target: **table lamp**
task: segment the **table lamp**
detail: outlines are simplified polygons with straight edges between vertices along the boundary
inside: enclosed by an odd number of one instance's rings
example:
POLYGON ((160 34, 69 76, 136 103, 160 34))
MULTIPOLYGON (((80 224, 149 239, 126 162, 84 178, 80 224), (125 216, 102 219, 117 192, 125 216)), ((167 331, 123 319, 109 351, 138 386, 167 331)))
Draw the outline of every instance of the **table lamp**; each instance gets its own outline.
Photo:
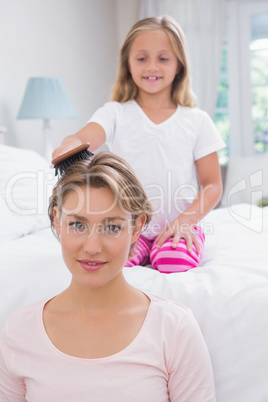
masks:
POLYGON ((68 96, 62 80, 58 77, 36 77, 29 79, 21 106, 17 118, 20 119, 43 119, 44 145, 43 155, 46 159, 51 160, 51 156, 53 149, 51 138, 51 134, 50 119, 61 119, 76 118, 77 116, 75 111, 68 96))

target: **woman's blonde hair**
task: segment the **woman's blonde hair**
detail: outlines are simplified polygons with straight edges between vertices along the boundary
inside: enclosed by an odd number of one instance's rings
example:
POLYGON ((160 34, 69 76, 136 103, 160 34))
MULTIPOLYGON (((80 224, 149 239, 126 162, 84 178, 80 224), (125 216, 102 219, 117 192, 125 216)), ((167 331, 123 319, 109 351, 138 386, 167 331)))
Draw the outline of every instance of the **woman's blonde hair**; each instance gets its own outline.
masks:
POLYGON ((60 177, 54 188, 49 201, 48 214, 50 219, 52 231, 59 240, 59 237, 55 229, 54 212, 54 207, 58 207, 59 214, 61 215, 64 200, 68 193, 73 190, 77 190, 77 187, 86 186, 97 188, 107 188, 111 191, 122 210, 131 213, 133 226, 138 217, 144 214, 146 218, 145 225, 149 223, 152 217, 153 209, 141 184, 130 167, 127 162, 118 156, 110 152, 103 151, 98 153, 94 156, 87 160, 83 160, 75 163, 66 169, 65 173, 60 177))
POLYGON ((112 101, 123 102, 133 99, 137 96, 138 89, 132 78, 129 68, 129 57, 130 49, 134 40, 140 33, 162 29, 166 33, 170 40, 180 68, 179 72, 174 79, 171 92, 172 101, 176 104, 180 104, 182 106, 192 107, 196 106, 195 97, 191 90, 189 67, 187 58, 186 43, 183 31, 175 21, 170 16, 165 16, 163 17, 156 17, 146 18, 137 22, 131 29, 127 35, 124 43, 121 49, 119 63, 118 74, 112 90, 111 99, 112 101))

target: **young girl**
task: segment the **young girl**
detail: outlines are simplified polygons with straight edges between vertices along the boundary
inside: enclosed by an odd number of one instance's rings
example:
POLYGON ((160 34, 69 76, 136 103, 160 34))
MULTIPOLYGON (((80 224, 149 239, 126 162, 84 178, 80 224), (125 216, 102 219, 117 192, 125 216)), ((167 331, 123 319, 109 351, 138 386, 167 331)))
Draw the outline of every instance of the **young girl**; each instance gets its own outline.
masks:
POLYGON ((122 272, 123 267, 135 242, 138 238, 144 224, 150 223, 152 210, 145 193, 129 166, 120 158, 108 152, 100 152, 90 160, 78 162, 67 169, 55 187, 50 201, 49 212, 52 227, 61 242, 63 258, 72 276, 71 283, 67 289, 55 297, 21 309, 11 315, 6 323, 0 339, 0 400, 16 402, 29 401, 90 402, 168 402, 215 402, 215 393, 211 363, 202 334, 190 310, 183 306, 143 292, 134 288, 126 282, 122 272))
POLYGON ((121 50, 119 73, 112 92, 112 100, 96 111, 86 126, 74 135, 66 137, 62 145, 52 154, 55 157, 84 142, 90 142, 90 149, 94 151, 106 142, 111 151, 125 158, 135 171, 154 207, 155 216, 147 230, 141 237, 134 251, 134 257, 127 262, 126 266, 145 265, 150 262, 154 268, 165 273, 183 271, 197 267, 202 256, 204 243, 204 235, 198 223, 219 201, 222 191, 221 174, 216 151, 225 146, 212 121, 206 113, 196 108, 190 89, 189 71, 183 33, 176 23, 169 17, 149 18, 140 21, 134 25, 128 34, 121 50))

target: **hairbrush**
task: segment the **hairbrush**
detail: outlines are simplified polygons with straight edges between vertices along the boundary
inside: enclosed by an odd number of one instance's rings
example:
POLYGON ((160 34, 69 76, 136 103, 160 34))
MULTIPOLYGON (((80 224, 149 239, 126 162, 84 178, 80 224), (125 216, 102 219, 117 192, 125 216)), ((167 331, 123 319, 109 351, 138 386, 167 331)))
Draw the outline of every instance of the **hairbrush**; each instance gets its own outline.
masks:
POLYGON ((88 150, 88 149, 90 145, 89 143, 84 143, 77 147, 76 147, 69 151, 61 155, 60 155, 52 160, 52 164, 54 165, 55 171, 55 176, 59 175, 58 174, 62 175, 68 167, 77 162, 80 161, 88 159, 92 156, 95 155, 88 150))

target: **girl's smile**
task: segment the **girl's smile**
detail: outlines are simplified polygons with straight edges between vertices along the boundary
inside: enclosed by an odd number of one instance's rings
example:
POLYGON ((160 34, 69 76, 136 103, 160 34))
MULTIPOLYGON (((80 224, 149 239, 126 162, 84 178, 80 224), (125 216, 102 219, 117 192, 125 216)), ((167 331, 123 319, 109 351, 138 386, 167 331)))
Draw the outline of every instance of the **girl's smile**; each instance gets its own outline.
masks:
POLYGON ((148 79, 148 82, 152 82, 152 83, 157 81, 163 78, 160 76, 144 76, 143 79, 147 81, 148 79))

